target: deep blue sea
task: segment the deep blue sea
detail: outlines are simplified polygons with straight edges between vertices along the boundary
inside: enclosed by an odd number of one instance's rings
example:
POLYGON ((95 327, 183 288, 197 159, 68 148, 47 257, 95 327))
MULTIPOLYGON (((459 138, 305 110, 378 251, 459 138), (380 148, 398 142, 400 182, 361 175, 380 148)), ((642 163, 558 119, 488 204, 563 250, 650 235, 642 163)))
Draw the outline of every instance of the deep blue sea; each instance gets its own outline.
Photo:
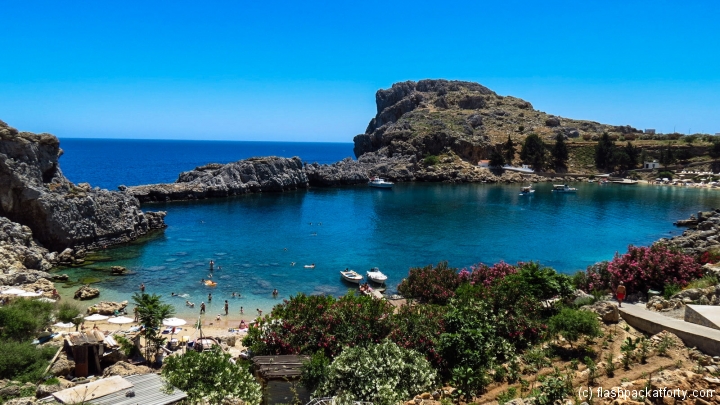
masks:
MULTIPOLYGON (((569 274, 596 262, 611 259, 616 252, 624 252, 629 244, 646 245, 664 236, 671 236, 682 232, 672 222, 711 207, 720 207, 720 191, 644 185, 628 186, 576 183, 578 194, 552 194, 550 184, 537 184, 534 196, 519 196, 519 185, 464 184, 397 184, 393 190, 381 190, 360 186, 244 196, 226 199, 144 205, 145 210, 167 210, 167 230, 146 241, 108 250, 117 262, 133 271, 132 275, 114 278, 90 269, 67 270, 71 277, 100 276, 101 299, 126 299, 144 282, 148 292, 160 292, 175 304, 180 314, 190 314, 184 305, 186 298, 199 305, 211 292, 214 298, 208 312, 219 313, 224 299, 230 299, 231 311, 237 313, 239 308, 268 310, 281 299, 299 292, 341 294, 351 287, 340 280, 339 270, 351 268, 363 273, 376 265, 389 276, 388 288, 391 293, 410 268, 446 260, 460 268, 479 263, 537 261, 569 274), (219 285, 211 289, 200 282, 209 275, 208 261, 217 263, 212 277, 219 285), (170 298, 171 292, 187 295, 182 298, 170 298), (231 299, 231 292, 239 292, 243 298, 231 299), (280 296, 273 299, 271 291, 277 287, 280 296), (314 270, 302 267, 314 263, 314 270)), ((258 155, 299 156, 307 161, 332 162, 352 155, 352 144, 80 140, 60 140, 65 153, 61 160, 61 168, 73 182, 86 182, 103 187, 174 181, 178 173, 211 162, 227 162, 258 155)))

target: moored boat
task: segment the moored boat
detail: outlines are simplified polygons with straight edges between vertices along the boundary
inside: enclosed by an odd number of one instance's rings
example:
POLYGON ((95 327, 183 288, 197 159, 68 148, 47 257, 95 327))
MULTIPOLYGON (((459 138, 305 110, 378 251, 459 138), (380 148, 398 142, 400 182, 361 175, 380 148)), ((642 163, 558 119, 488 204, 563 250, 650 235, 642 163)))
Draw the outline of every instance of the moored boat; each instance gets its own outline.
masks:
POLYGON ((340 273, 343 279, 348 282, 358 284, 362 281, 363 277, 359 274, 353 270, 347 270, 347 269, 344 271, 340 271, 340 273))
POLYGON ((387 276, 380 271, 378 267, 375 267, 365 273, 368 278, 368 279, 374 282, 379 284, 383 284, 387 280, 387 276))
POLYGON ((577 189, 569 186, 565 184, 559 185, 555 184, 554 183, 552 192, 565 193, 573 193, 577 192, 577 189))
POLYGON ((390 182, 378 177, 373 177, 368 183, 370 187, 381 188, 392 188, 394 184, 394 183, 390 182))

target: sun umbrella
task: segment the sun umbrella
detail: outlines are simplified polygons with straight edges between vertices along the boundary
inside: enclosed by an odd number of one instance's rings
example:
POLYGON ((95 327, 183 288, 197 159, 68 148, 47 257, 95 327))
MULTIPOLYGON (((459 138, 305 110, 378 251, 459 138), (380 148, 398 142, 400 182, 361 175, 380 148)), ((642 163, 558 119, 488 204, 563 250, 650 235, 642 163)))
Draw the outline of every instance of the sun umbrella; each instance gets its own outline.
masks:
POLYGON ((178 318, 167 318, 162 320, 163 325, 173 327, 185 325, 187 323, 185 320, 178 318))
POLYGON ((87 321, 99 321, 106 320, 110 317, 108 316, 98 314, 94 314, 84 318, 87 321))
POLYGON ((131 323, 135 321, 131 318, 130 318, 122 316, 118 317, 115 317, 107 319, 109 323, 122 324, 131 323))
POLYGON ((74 326, 76 326, 72 323, 65 323, 59 322, 51 326, 63 328, 70 328, 74 326))
POLYGON ((22 294, 28 292, 26 291, 15 288, 12 288, 1 292, 2 294, 17 295, 22 294))
POLYGON ((33 292, 24 292, 20 294, 18 294, 18 296, 23 297, 38 297, 43 295, 41 293, 33 292))

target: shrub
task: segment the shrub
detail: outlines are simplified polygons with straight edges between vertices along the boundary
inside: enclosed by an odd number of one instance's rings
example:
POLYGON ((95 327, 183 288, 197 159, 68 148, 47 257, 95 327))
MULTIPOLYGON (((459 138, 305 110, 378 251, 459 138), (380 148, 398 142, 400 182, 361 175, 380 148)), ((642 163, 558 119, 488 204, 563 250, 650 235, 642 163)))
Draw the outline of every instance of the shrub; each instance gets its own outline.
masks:
POLYGON ((301 384, 307 388, 311 392, 313 391, 325 381, 327 377, 330 361, 325 355, 323 351, 319 351, 312 355, 311 359, 302 365, 301 384))
POLYGON ((256 327, 250 329, 242 343, 256 354, 310 354, 322 349, 328 357, 335 357, 347 346, 353 346, 379 342, 389 335, 392 324, 392 305, 386 301, 350 293, 337 299, 330 296, 308 296, 301 294, 274 307, 269 318, 262 318, 256 327))
POLYGON ((602 291, 608 290, 611 286, 612 276, 608 271, 608 266, 609 262, 605 261, 602 261, 587 267, 585 273, 585 277, 578 277, 574 279, 579 283, 576 287, 588 292, 597 290, 602 291))
POLYGON ((623 281, 629 293, 651 289, 662 289, 666 283, 676 284, 682 287, 688 284, 691 280, 701 277, 703 273, 703 269, 692 257, 670 248, 662 244, 655 244, 650 247, 639 247, 629 246, 627 253, 621 256, 617 254, 608 267, 608 271, 612 276, 612 282, 614 286, 623 281))
POLYGON ((437 165, 440 161, 437 155, 430 155, 426 157, 425 157, 423 161, 425 165, 430 166, 437 165))
POLYGON ((461 280, 456 268, 449 267, 447 262, 441 262, 436 266, 430 265, 420 268, 411 268, 408 277, 402 281, 398 287, 398 291, 407 298, 415 298, 422 302, 434 304, 445 304, 455 295, 455 291, 460 284, 461 280))
POLYGON ((81 310, 75 303, 68 301, 63 301, 57 305, 56 318, 60 321, 66 323, 70 323, 80 315, 83 314, 81 310))
POLYGON ((38 332, 47 327, 50 323, 53 305, 39 300, 18 299, 3 307, 0 307, 0 336, 6 339, 10 339, 18 341, 22 341, 35 336, 38 332))
POLYGON ((353 401, 368 401, 378 405, 394 405, 423 392, 428 391, 435 387, 438 376, 429 363, 418 353, 412 350, 404 349, 389 341, 385 341, 379 344, 372 344, 362 347, 355 347, 344 350, 329 366, 327 377, 320 387, 314 393, 314 397, 325 396, 336 396, 341 403, 353 401))
POLYGON ((514 387, 509 387, 508 389, 497 396, 497 400, 499 405, 503 405, 508 402, 509 402, 514 399, 518 396, 517 389, 514 387))
POLYGON ((407 305, 401 306, 393 317, 392 330, 388 338, 403 348, 415 350, 424 355, 427 360, 438 370, 443 374, 447 373, 446 364, 438 348, 438 344, 441 334, 445 331, 443 318, 446 312, 446 308, 441 306, 426 304, 418 304, 413 306, 407 305))
POLYGON ((186 392, 191 403, 199 403, 204 400, 208 403, 219 403, 226 397, 241 398, 246 404, 259 405, 262 399, 261 387, 247 370, 241 366, 230 362, 230 354, 224 353, 218 347, 210 351, 200 352, 190 351, 181 356, 171 356, 167 358, 162 370, 162 375, 168 384, 186 392))
POLYGON ((686 288, 690 289, 691 288, 704 288, 716 285, 720 283, 717 276, 711 274, 707 274, 701 278, 689 282, 686 288))
POLYGON ((668 171, 662 171, 658 173, 657 177, 660 178, 667 178, 670 180, 672 180, 674 175, 672 172, 668 171))
POLYGON ((537 405, 549 405, 551 404, 562 403, 562 400, 573 393, 572 380, 572 375, 562 375, 556 367, 554 371, 551 375, 537 377, 540 384, 538 388, 538 394, 536 399, 537 405))
POLYGON ((468 281, 472 284, 482 284, 489 287, 495 280, 501 279, 510 274, 514 274, 518 272, 518 268, 502 261, 491 266, 491 267, 481 263, 475 266, 472 266, 470 272, 465 269, 461 270, 460 277, 462 281, 468 281))
POLYGON ((571 345, 583 336, 591 338, 600 336, 601 332, 600 325, 596 315, 592 312, 567 308, 563 308, 558 314, 550 318, 548 324, 550 331, 554 334, 562 335, 571 345))
POLYGON ((37 346, 28 341, 23 342, 19 342, 11 340, 0 340, 0 379, 17 380, 21 382, 38 382, 49 362, 57 351, 57 347, 46 346, 42 347, 37 346))
POLYGON ((665 299, 669 299, 674 295, 681 291, 682 291, 682 289, 678 284, 670 283, 671 284, 666 284, 663 289, 663 296, 665 299))
POLYGON ((541 267, 539 263, 533 262, 518 263, 518 272, 505 277, 506 280, 515 280, 521 284, 526 289, 526 293, 539 300, 546 300, 558 297, 565 298, 570 296, 573 292, 571 280, 569 276, 558 273, 553 269, 548 267, 541 267))
POLYGON ((592 135, 587 133, 582 135, 583 140, 588 141, 590 141, 592 139, 592 135))

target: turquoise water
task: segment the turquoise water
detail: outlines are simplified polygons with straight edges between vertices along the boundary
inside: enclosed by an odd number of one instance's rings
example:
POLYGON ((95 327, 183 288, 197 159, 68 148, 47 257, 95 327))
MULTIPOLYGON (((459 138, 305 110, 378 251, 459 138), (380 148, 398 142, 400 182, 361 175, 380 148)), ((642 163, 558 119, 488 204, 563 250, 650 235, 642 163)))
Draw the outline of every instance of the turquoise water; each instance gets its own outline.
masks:
POLYGON ((550 184, 538 184, 534 196, 518 196, 520 185, 462 184, 399 184, 392 190, 372 189, 364 186, 245 196, 219 200, 148 205, 143 209, 167 211, 167 229, 149 240, 103 252, 122 260, 101 265, 119 264, 128 267, 134 274, 113 278, 106 273, 85 269, 66 270, 73 278, 90 275, 101 278, 102 300, 127 299, 144 282, 148 292, 161 293, 174 304, 181 315, 197 312, 184 307, 185 298, 171 298, 172 291, 199 305, 211 291, 214 299, 207 312, 219 314, 224 299, 230 299, 231 312, 237 313, 242 305, 247 313, 255 313, 255 308, 268 310, 281 299, 300 292, 341 295, 352 287, 341 281, 338 271, 348 267, 363 273, 376 265, 389 276, 388 287, 391 293, 411 267, 448 260, 452 266, 464 267, 481 262, 490 264, 502 260, 509 262, 534 260, 563 272, 570 273, 602 260, 610 260, 617 251, 624 252, 629 244, 646 245, 664 236, 671 236, 682 232, 671 223, 701 210, 720 206, 720 192, 710 190, 649 186, 625 186, 578 183, 579 193, 575 194, 552 194, 550 184), (204 286, 200 280, 208 277, 210 259, 216 263, 213 278, 219 285, 213 288, 204 286), (243 298, 231 298, 231 292, 239 292, 243 298), (305 269, 303 265, 316 263, 315 269, 305 269), (276 288, 279 292, 277 299, 270 294, 276 288))

